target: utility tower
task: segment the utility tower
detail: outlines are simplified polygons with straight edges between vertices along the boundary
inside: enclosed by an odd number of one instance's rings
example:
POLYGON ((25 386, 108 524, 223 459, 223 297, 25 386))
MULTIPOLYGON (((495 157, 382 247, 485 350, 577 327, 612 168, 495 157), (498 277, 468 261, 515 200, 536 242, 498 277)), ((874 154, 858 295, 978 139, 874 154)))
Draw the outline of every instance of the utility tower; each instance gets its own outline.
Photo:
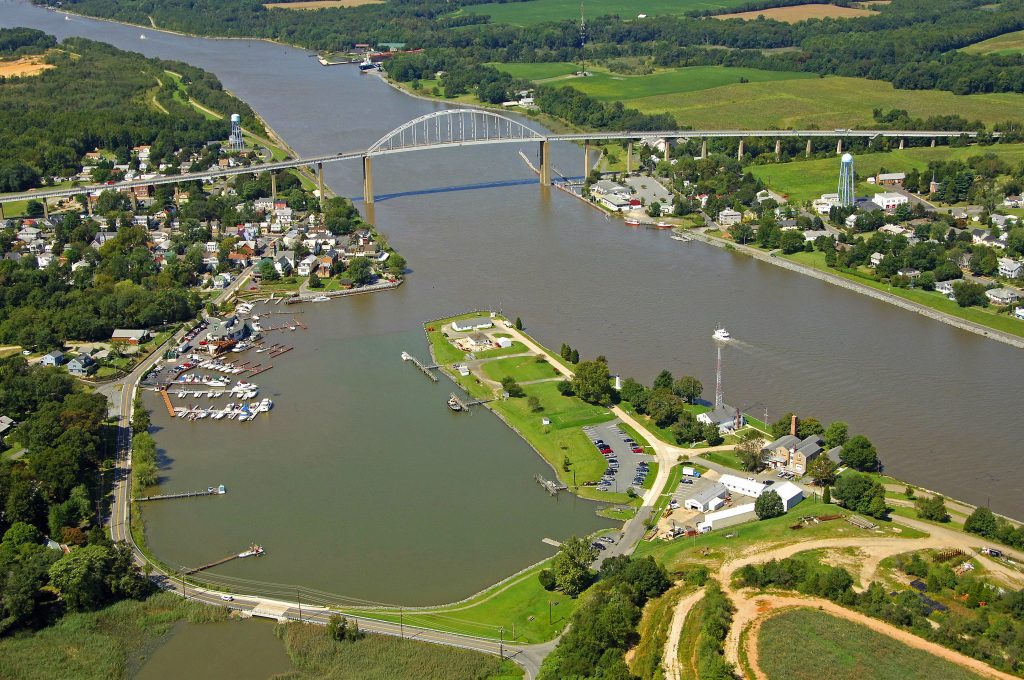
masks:
POLYGON ((717 343, 716 380, 715 403, 715 410, 722 409, 724 398, 722 383, 722 345, 717 343))
POLYGON ((841 159, 840 175, 838 188, 839 204, 843 207, 850 207, 854 205, 854 169, 853 156, 846 152, 841 159))
POLYGON ((229 144, 232 151, 243 151, 245 147, 245 144, 241 128, 241 118, 239 114, 232 114, 230 118, 231 124, 231 130, 229 138, 229 144))
POLYGON ((587 38, 584 7, 584 2, 581 1, 580 10, 581 8, 580 35, 580 65, 581 63, 580 75, 586 76, 585 47, 587 38))

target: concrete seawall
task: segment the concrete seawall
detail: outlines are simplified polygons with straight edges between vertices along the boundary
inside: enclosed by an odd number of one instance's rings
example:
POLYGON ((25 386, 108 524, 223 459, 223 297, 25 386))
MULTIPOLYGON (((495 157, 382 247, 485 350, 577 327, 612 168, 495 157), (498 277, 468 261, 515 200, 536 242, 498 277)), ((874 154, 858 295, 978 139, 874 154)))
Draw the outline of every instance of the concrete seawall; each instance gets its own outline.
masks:
POLYGON ((783 257, 778 257, 757 249, 723 240, 696 230, 686 232, 699 241, 721 248, 730 246, 738 252, 768 263, 850 290, 958 328, 1024 350, 1024 337, 1019 337, 993 329, 932 309, 928 307, 847 279, 839 276, 794 262, 783 257))

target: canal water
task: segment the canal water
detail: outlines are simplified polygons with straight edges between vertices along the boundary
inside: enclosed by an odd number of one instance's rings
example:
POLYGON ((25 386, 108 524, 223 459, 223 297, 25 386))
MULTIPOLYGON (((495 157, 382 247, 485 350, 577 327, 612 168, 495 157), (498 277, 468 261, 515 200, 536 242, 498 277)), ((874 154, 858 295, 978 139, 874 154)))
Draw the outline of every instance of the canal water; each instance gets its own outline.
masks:
POLYGON ((181 678, 192 680, 220 680, 224 678, 249 678, 253 680, 267 679, 294 670, 283 644, 274 634, 272 622, 252 620, 197 624, 182 622, 177 623, 169 635, 132 676, 132 680, 177 680, 181 678))
MULTIPOLYGON (((226 497, 154 506, 146 512, 152 545, 160 556, 185 565, 218 557, 254 540, 266 543, 273 554, 260 561, 237 561, 221 571, 238 576, 306 585, 357 596, 416 604, 460 597, 546 554, 538 539, 594 528, 590 504, 547 500, 529 479, 543 464, 488 413, 457 419, 442 411, 447 386, 435 386, 396 358, 402 349, 424 354, 420 322, 469 308, 494 308, 524 319, 529 331, 549 347, 568 342, 584 356, 607 355, 614 371, 648 381, 662 368, 699 377, 713 389, 716 354, 709 335, 720 322, 739 340, 723 352, 725 401, 775 420, 787 409, 829 421, 842 418, 875 441, 890 474, 1012 515, 1024 516, 1017 463, 1024 439, 1024 421, 1019 417, 1024 365, 1020 351, 804 276, 708 246, 674 241, 663 232, 629 229, 558 191, 525 185, 407 196, 378 202, 371 218, 411 263, 409 282, 396 291, 304 307, 309 333, 295 333, 297 348, 255 381, 277 393, 275 413, 244 426, 227 423, 171 423, 154 408, 158 442, 168 453, 167 488, 179 489, 224 482, 233 491, 226 497)), ((302 155, 365 148, 390 129, 442 106, 407 96, 349 66, 320 67, 308 52, 262 42, 198 39, 50 13, 13 0, 0 0, 0 25, 31 25, 57 35, 83 35, 154 56, 184 60, 215 72, 229 89, 251 104, 302 155)), ((514 144, 383 156, 373 163, 378 195, 532 177, 514 144)), ((329 185, 344 196, 361 195, 360 167, 335 163, 324 168, 329 185)), ((566 175, 581 174, 582 150, 561 143, 554 148, 554 165, 566 175)))

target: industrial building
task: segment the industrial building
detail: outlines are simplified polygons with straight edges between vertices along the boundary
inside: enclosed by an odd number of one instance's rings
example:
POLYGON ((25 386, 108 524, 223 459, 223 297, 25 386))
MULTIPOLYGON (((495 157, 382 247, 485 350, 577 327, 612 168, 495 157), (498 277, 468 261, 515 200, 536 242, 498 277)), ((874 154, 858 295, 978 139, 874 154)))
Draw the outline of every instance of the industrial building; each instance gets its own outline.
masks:
POLYGON ((706 515, 704 521, 698 523, 697 528, 702 534, 716 529, 720 529, 742 523, 750 520, 756 517, 753 503, 741 505, 710 513, 706 515))
POLYGON ((765 490, 766 485, 753 479, 742 478, 731 474, 722 474, 719 480, 730 492, 741 495, 756 498, 765 490))
POLYGON ((713 485, 696 492, 691 496, 685 499, 683 504, 685 508, 696 510, 702 512, 707 512, 715 510, 721 506, 729 492, 726 486, 721 483, 714 483, 713 485))

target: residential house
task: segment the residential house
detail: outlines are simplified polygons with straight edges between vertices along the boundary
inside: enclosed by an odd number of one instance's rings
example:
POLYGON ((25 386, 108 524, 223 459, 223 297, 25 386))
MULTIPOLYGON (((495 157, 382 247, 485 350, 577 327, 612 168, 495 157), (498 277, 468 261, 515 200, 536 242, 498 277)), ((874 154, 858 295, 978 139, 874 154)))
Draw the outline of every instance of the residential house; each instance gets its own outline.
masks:
POLYGON ((990 302, 997 305, 1007 305, 1019 302, 1020 296, 1016 290, 1007 288, 996 288, 987 290, 985 294, 990 302))
POLYGON ((1024 198, 1018 195, 1014 195, 1012 196, 1007 196, 1004 198, 1003 205, 1008 208, 1017 208, 1024 207, 1024 198))
POLYGON ((832 207, 840 205, 838 193, 834 193, 832 194, 823 194, 819 199, 815 199, 812 204, 813 209, 818 213, 822 215, 828 215, 832 207))
POLYGON ((730 208, 725 208, 718 213, 717 220, 718 223, 723 226, 729 226, 737 224, 742 220, 742 214, 730 208))
POLYGON ((331 272, 336 264, 338 257, 338 252, 332 248, 322 251, 318 257, 319 269, 324 272, 331 272))
POLYGON ((739 429, 745 425, 745 417, 735 408, 724 404, 722 407, 714 410, 698 414, 697 421, 703 424, 713 424, 718 427, 719 431, 722 433, 730 432, 739 429))
POLYGON ((873 195, 872 202, 888 213, 893 210, 902 205, 908 204, 909 201, 907 197, 895 192, 881 192, 873 195))
POLYGON ((142 344, 150 338, 150 331, 143 329, 115 329, 111 337, 111 343, 116 345, 133 346, 138 346, 142 344))
POLYGON ((618 183, 608 180, 603 179, 591 185, 590 191, 594 196, 598 197, 615 195, 628 200, 630 196, 630 190, 626 187, 618 183))
POLYGON ((310 254, 303 258, 296 267, 296 271, 299 276, 309 276, 319 268, 319 261, 315 255, 310 254))
POLYGON ((921 273, 919 270, 912 268, 902 268, 897 271, 897 275, 913 279, 915 279, 921 275, 921 273))
POLYGON ((24 226, 17 232, 17 239, 25 243, 29 243, 40 238, 42 231, 41 229, 31 226, 24 226))
POLYGON ((847 228, 852 228, 856 227, 857 218, 857 214, 854 213, 849 215, 845 218, 844 223, 847 228))
POLYGON ((242 268, 247 267, 251 262, 251 255, 241 251, 233 251, 228 254, 228 261, 233 265, 242 268))
POLYGON ((906 177, 905 173, 880 173, 876 175, 876 183, 881 186, 895 186, 902 185, 906 177))
POLYGON ((1011 278, 1020 278, 1024 269, 1024 261, 1004 257, 998 259, 998 272, 1000 276, 1011 278))
POLYGON ((1017 307, 1014 312, 1015 317, 1021 320, 1024 320, 1024 306, 1020 306, 1022 307, 1017 307))
POLYGON ((0 418, 0 438, 6 435, 10 429, 16 425, 16 421, 7 416, 3 415, 0 418))
POLYGON ((452 329, 458 332, 467 332, 493 328, 494 326, 492 319, 487 317, 474 317, 455 321, 451 325, 452 329))
POLYGON ((96 370, 96 363, 89 355, 84 353, 77 356, 68 363, 67 367, 70 374, 77 377, 86 377, 96 370))
POLYGON ((41 365, 46 366, 58 366, 63 365, 66 361, 66 356, 61 350, 55 350, 43 356, 40 362, 41 365))
POLYGON ((788 434, 772 442, 762 449, 763 459, 769 467, 801 475, 806 473, 811 462, 823 452, 824 439, 816 434, 801 440, 800 438, 792 434, 788 434))
POLYGON ((884 258, 884 254, 878 252, 874 252, 870 257, 870 263, 872 267, 878 267, 878 266, 884 258))
POLYGON ((266 213, 272 211, 274 208, 274 199, 267 197, 255 199, 253 203, 253 207, 256 212, 266 213))
POLYGON ((273 261, 275 270, 282 276, 287 276, 294 270, 294 251, 282 251, 273 261))
POLYGON ((1019 222, 1018 218, 1012 215, 992 214, 990 217, 992 224, 997 226, 1002 230, 1004 235, 1007 230, 1019 222))
POLYGON ((812 230, 814 229, 802 231, 806 242, 814 243, 819 237, 826 237, 830 235, 830 232, 826 230, 812 230))
POLYGON ((944 281, 938 282, 935 285, 935 291, 945 295, 951 298, 954 296, 954 292, 953 288, 954 280, 948 280, 944 281))
POLYGON ((90 245, 92 248, 96 249, 100 248, 103 244, 112 239, 116 238, 117 234, 115 231, 99 231, 96 235, 90 245))
POLYGON ((221 273, 212 277, 211 286, 216 290, 224 290, 230 285, 232 278, 230 274, 226 273, 221 273))

